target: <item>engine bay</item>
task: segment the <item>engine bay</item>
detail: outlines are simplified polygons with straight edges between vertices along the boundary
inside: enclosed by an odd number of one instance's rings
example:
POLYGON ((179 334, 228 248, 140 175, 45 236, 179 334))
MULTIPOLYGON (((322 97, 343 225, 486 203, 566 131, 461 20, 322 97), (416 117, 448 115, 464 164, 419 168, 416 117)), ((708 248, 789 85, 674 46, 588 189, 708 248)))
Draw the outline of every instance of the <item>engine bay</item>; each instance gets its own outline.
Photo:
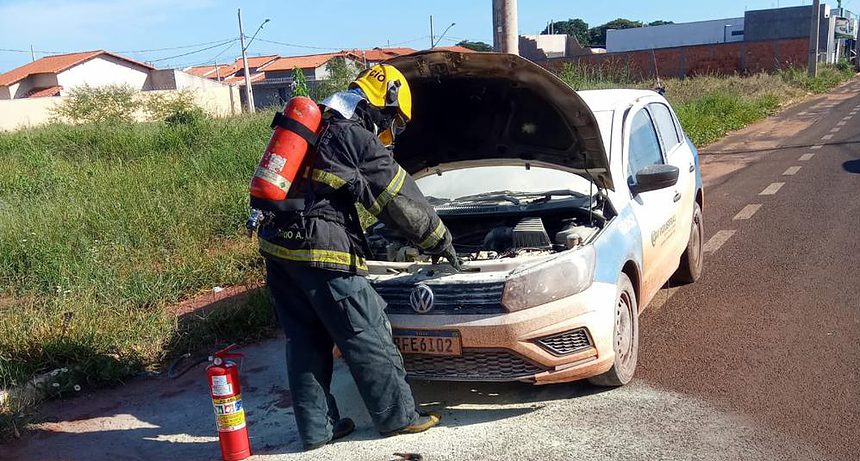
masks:
MULTIPOLYGON (((449 202, 435 207, 437 212, 453 236, 453 244, 459 256, 466 261, 488 260, 531 255, 549 254, 574 248, 588 243, 605 225, 609 218, 605 209, 605 201, 600 199, 590 200, 579 197, 539 202, 476 203, 472 201, 449 202)), ((377 222, 366 230, 367 239, 371 252, 370 259, 379 261, 400 262, 430 261, 430 257, 421 253, 419 249, 407 241, 394 229, 387 227, 383 222, 377 222)))

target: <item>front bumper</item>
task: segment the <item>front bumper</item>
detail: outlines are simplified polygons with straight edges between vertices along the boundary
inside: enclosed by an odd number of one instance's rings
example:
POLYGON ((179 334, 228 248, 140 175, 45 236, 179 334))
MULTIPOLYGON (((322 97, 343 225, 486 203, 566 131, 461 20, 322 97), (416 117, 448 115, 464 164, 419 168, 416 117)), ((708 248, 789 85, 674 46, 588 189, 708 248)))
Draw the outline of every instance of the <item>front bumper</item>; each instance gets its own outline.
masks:
MULTIPOLYGON (((585 291, 563 299, 517 312, 491 315, 453 314, 447 315, 389 314, 393 328, 407 330, 458 331, 462 342, 462 356, 437 356, 414 354, 403 355, 407 372, 412 378, 425 379, 475 381, 523 381, 541 384, 579 380, 603 373, 611 367, 614 359, 612 343, 614 327, 614 309, 617 293, 616 285, 595 282, 585 291), (539 345, 538 340, 584 328, 590 344, 577 348, 571 353, 558 353, 559 348, 539 345)), ((580 334, 572 340, 582 341, 580 334)))

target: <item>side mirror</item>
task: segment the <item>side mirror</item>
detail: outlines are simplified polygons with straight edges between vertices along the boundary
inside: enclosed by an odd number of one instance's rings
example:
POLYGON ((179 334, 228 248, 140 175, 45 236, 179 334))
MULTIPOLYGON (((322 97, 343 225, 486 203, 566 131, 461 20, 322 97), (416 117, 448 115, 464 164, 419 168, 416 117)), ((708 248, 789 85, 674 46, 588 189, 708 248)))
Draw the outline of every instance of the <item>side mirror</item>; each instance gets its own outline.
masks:
POLYGON ((636 173, 636 184, 631 187, 632 191, 636 194, 649 191, 663 189, 673 186, 677 183, 679 175, 679 168, 673 165, 661 164, 647 166, 643 168, 636 173))

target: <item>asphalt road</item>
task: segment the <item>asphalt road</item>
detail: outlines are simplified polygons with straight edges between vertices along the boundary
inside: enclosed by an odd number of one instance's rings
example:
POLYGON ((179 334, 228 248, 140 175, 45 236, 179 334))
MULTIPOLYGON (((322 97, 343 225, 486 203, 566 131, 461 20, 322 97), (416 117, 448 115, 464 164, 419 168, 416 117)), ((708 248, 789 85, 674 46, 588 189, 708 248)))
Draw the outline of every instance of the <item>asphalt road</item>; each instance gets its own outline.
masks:
MULTIPOLYGON (((423 407, 442 411, 443 425, 424 434, 377 439, 345 366, 336 367, 335 388, 343 414, 352 416, 360 427, 351 437, 311 453, 300 453, 285 382, 280 339, 248 348, 245 398, 254 448, 259 460, 389 460, 393 452, 418 452, 428 460, 597 459, 691 459, 714 460, 754 459, 857 460, 860 454, 860 303, 856 298, 860 283, 860 199, 860 80, 832 93, 793 107, 784 113, 727 138, 702 154, 705 182, 706 263, 704 279, 694 285, 666 288, 641 316, 640 366, 632 384, 609 392, 583 383, 536 387, 520 384, 416 383, 413 390, 423 407)), ((27 459, 218 459, 218 449, 201 369, 174 381, 158 379, 141 380, 124 387, 45 406, 49 422, 25 439, 0 452, 0 458, 27 459)))

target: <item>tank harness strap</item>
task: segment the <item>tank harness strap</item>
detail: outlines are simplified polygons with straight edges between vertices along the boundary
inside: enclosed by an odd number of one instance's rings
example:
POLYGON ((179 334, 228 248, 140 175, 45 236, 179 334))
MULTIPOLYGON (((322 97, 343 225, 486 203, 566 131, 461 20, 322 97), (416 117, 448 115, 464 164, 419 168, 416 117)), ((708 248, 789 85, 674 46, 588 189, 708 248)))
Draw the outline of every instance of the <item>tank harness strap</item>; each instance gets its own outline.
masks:
POLYGON ((301 137, 311 146, 316 146, 319 138, 317 134, 316 134, 299 122, 291 118, 284 116, 282 112, 276 112, 271 125, 272 130, 279 127, 295 133, 301 137))

